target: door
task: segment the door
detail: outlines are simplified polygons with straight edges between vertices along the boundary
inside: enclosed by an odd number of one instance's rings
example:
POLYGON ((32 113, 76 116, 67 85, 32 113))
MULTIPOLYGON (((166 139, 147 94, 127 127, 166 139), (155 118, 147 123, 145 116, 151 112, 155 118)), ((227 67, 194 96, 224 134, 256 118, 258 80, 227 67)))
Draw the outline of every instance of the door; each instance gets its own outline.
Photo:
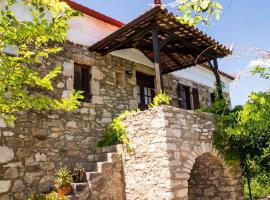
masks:
POLYGON ((155 94, 154 87, 154 76, 145 75, 145 74, 137 72, 136 74, 137 82, 137 94, 138 108, 141 110, 145 110, 147 109, 149 104, 151 103, 153 99, 155 94))

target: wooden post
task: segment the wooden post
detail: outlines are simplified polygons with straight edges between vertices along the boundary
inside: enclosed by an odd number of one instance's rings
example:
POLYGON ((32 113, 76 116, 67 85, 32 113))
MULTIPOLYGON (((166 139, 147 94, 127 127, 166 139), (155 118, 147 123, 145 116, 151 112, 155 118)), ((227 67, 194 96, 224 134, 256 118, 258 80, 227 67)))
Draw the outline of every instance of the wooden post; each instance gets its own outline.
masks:
POLYGON ((213 62, 214 64, 211 63, 211 61, 209 61, 209 64, 215 76, 216 80, 216 86, 218 98, 220 100, 224 99, 223 92, 222 84, 220 76, 218 70, 219 70, 218 67, 218 63, 216 58, 212 60, 214 61, 213 62))
POLYGON ((155 0, 154 3, 156 5, 161 5, 161 0, 155 0))
POLYGON ((153 46, 154 60, 155 73, 156 81, 156 88, 157 92, 160 92, 162 89, 162 81, 160 61, 160 55, 158 41, 158 36, 157 27, 154 25, 153 24, 152 37, 153 46))

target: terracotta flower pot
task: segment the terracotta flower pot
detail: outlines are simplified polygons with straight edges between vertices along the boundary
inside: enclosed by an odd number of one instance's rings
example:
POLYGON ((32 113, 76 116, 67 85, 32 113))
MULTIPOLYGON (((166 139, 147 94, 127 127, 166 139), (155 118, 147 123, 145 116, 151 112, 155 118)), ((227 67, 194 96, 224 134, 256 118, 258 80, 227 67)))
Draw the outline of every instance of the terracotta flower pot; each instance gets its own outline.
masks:
POLYGON ((71 185, 67 186, 61 188, 58 188, 58 193, 63 196, 69 195, 70 194, 72 189, 71 185))

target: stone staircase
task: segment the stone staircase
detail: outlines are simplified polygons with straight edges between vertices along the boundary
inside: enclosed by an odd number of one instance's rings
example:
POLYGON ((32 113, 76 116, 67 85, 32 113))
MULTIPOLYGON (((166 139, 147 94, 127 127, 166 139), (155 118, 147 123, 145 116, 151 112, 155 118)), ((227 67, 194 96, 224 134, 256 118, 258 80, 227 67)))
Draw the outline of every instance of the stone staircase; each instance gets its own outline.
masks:
POLYGON ((76 163, 76 166, 80 168, 84 168, 86 172, 82 182, 78 183, 72 183, 72 191, 71 195, 68 196, 70 200, 82 200, 91 199, 92 187, 92 183, 94 179, 98 179, 100 176, 104 175, 104 169, 107 167, 113 167, 115 159, 117 159, 119 155, 122 151, 122 145, 112 145, 114 146, 110 146, 97 149, 97 154, 91 155, 88 156, 88 161, 90 162, 86 162, 76 163))

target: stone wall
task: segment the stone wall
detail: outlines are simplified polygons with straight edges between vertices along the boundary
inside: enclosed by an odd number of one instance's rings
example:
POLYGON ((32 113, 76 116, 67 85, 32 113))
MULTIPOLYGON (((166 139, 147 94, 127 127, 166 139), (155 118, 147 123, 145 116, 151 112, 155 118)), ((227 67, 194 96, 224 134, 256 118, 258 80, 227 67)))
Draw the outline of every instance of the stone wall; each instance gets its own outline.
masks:
POLYGON ((169 200, 176 199, 180 200, 207 199, 212 200, 216 199, 223 200, 239 200, 243 199, 243 191, 241 179, 241 174, 239 170, 227 166, 212 145, 212 137, 215 126, 214 116, 206 113, 197 113, 193 111, 187 111, 172 107, 165 106, 138 113, 124 118, 124 123, 126 127, 131 144, 135 151, 133 156, 125 155, 124 161, 124 172, 126 184, 126 195, 128 200, 137 199, 164 199, 169 200), (195 188, 202 189, 202 193, 194 193, 195 188), (197 167, 204 161, 204 167, 197 167), (213 177, 205 176, 215 173, 213 177), (207 158, 203 155, 211 155, 207 158), (207 194, 215 194, 215 197, 207 194), (199 179, 196 175, 200 175, 199 179), (216 177, 222 175, 220 178, 216 177))
POLYGON ((88 161, 88 156, 96 152, 96 143, 104 134, 104 130, 107 124, 118 114, 124 110, 136 108, 135 73, 134 71, 135 63, 119 58, 111 56, 102 57, 96 54, 90 53, 86 47, 78 46, 71 44, 67 44, 62 52, 55 56, 49 58, 40 68, 41 74, 45 73, 47 69, 51 69, 56 66, 64 66, 63 74, 55 80, 56 87, 52 96, 57 97, 65 97, 73 90, 74 64, 75 62, 91 66, 92 80, 91 78, 92 98, 91 103, 83 103, 80 108, 72 112, 64 112, 60 111, 48 112, 43 111, 37 112, 31 111, 27 113, 21 111, 16 122, 9 128, 1 119, 0 124, 0 200, 15 199, 21 200, 27 198, 32 192, 45 191, 49 189, 52 176, 55 170, 66 165, 72 168, 76 166, 84 166, 88 161), (126 70, 130 70, 134 72, 134 76, 130 78, 126 77, 126 70))

